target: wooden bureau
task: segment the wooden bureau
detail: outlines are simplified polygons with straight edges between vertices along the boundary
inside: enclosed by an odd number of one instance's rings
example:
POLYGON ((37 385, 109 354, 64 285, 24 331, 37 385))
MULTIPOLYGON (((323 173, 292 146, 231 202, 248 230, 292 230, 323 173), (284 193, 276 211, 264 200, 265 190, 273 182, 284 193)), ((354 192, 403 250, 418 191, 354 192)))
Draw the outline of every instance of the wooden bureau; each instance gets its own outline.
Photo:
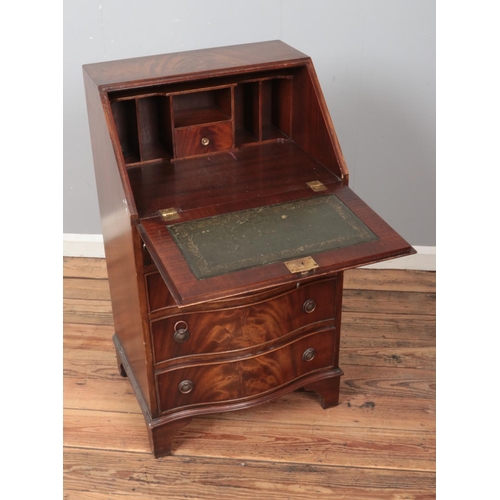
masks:
POLYGON ((341 370, 338 363, 344 269, 413 253, 414 249, 348 188, 348 171, 310 58, 280 41, 273 41, 85 65, 83 70, 115 329, 114 341, 119 371, 129 378, 144 415, 153 453, 157 457, 169 454, 175 433, 197 415, 242 409, 269 401, 300 388, 318 393, 324 408, 338 404, 341 370))

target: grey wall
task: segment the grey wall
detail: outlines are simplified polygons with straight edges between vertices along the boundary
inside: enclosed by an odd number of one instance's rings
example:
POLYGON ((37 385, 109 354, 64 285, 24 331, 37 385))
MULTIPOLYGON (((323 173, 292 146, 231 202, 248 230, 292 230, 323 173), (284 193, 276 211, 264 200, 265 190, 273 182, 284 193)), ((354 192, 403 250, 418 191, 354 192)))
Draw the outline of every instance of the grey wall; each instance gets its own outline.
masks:
POLYGON ((64 233, 97 234, 101 232, 81 69, 82 64, 117 59, 274 39, 280 39, 312 57, 351 174, 350 187, 413 245, 435 245, 435 0, 213 0, 209 2, 198 0, 169 1, 163 0, 72 0, 64 3, 64 233))

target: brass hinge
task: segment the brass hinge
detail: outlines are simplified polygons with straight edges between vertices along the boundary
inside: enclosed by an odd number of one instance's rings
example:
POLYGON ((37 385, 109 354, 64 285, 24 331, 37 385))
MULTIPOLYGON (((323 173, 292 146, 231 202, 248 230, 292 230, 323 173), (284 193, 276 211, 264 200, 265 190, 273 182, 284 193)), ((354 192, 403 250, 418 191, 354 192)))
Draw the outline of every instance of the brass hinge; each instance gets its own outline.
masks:
POLYGON ((168 208, 166 209, 161 209, 160 208, 159 213, 163 221, 168 221, 175 220, 180 218, 180 216, 176 208, 168 208))
POLYGON ((325 191, 327 189, 325 185, 321 182, 318 180, 314 180, 316 181, 311 181, 306 183, 313 191, 317 192, 321 191, 325 191))
POLYGON ((308 257, 301 258, 285 262, 284 263, 285 265, 291 273, 301 273, 306 272, 319 267, 317 263, 312 257, 308 256, 308 257))

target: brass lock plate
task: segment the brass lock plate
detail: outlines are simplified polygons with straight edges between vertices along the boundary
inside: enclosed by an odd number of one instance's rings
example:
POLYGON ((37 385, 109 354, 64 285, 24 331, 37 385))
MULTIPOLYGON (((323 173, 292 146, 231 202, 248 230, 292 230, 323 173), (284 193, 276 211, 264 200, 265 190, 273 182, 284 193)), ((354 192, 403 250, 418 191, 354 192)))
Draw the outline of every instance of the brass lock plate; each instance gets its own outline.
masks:
POLYGON ((306 272, 319 267, 317 263, 312 257, 308 256, 309 257, 305 257, 284 262, 285 265, 292 274, 306 272))

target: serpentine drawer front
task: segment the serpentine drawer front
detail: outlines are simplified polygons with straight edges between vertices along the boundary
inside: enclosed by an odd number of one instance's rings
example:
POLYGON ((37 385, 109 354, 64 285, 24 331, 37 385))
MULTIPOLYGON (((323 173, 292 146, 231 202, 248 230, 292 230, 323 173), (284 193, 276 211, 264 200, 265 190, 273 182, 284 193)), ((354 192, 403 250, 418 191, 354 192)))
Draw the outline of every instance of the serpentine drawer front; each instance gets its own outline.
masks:
POLYGON ((202 359, 197 364, 185 366, 157 374, 158 394, 162 413, 195 405, 240 401, 254 397, 262 396, 271 391, 279 389, 305 375, 318 370, 332 368, 334 362, 335 340, 332 329, 305 336, 286 345, 261 354, 250 355, 246 358, 238 358, 217 363, 203 364, 202 359))
POLYGON ((414 249, 348 187, 349 173, 310 57, 282 42, 273 41, 84 65, 83 72, 115 331, 113 338, 120 374, 128 377, 145 419, 152 451, 156 457, 168 455, 177 430, 199 415, 243 409, 268 402, 300 388, 317 393, 324 409, 338 405, 341 371, 338 367, 344 270, 413 253, 414 249))
POLYGON ((335 315, 335 296, 336 278, 308 284, 294 289, 279 293, 276 297, 268 298, 254 304, 205 312, 179 313, 169 317, 151 322, 155 362, 157 364, 173 358, 195 354, 214 353, 244 349, 268 342, 307 326, 326 320, 333 322, 335 315))

